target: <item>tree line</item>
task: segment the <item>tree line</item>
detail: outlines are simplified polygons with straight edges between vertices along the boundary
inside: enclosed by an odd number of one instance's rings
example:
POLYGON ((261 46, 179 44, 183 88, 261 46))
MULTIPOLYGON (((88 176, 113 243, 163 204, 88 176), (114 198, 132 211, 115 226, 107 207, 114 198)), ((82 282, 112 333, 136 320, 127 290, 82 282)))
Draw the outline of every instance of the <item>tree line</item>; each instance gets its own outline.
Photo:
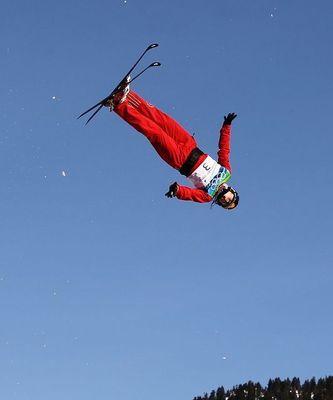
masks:
POLYGON ((197 396, 192 400, 333 400, 333 376, 328 376, 328 377, 317 379, 313 378, 309 380, 305 380, 302 385, 299 378, 281 380, 280 378, 270 379, 266 387, 264 387, 259 383, 249 382, 235 386, 229 390, 225 390, 223 386, 219 387, 217 390, 213 390, 210 394, 206 393, 202 396, 197 396))

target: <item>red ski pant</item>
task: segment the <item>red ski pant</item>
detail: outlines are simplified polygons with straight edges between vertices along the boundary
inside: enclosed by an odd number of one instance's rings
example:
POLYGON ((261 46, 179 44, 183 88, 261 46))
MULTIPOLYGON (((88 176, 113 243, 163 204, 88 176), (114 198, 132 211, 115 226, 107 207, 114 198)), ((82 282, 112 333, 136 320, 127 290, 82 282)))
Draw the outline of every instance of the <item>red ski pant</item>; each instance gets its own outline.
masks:
POLYGON ((114 111, 123 119, 140 132, 148 139, 162 159, 171 166, 176 169, 180 169, 191 152, 197 145, 193 137, 182 127, 174 120, 166 114, 147 102, 133 91, 130 91, 126 100, 122 103, 115 107, 114 111))

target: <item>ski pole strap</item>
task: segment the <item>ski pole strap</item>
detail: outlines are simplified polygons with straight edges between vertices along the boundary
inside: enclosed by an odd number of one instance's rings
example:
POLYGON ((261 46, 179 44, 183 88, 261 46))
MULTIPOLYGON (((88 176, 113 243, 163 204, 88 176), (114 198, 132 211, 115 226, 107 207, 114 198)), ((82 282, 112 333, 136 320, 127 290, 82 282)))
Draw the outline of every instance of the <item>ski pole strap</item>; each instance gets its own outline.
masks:
POLYGON ((190 153, 186 160, 179 170, 180 174, 184 175, 187 177, 190 175, 193 168, 198 160, 200 156, 204 154, 199 148, 195 147, 190 153))

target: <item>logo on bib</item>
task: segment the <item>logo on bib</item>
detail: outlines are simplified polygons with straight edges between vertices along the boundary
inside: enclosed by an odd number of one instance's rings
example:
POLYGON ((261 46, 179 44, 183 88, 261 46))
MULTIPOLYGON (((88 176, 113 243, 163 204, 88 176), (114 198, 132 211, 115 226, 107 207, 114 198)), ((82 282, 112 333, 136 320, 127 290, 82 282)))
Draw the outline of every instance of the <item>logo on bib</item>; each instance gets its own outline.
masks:
POLYGON ((221 185, 229 180, 231 176, 230 172, 225 168, 221 167, 217 175, 214 176, 214 177, 206 187, 206 190, 208 194, 212 197, 216 194, 218 190, 221 185))

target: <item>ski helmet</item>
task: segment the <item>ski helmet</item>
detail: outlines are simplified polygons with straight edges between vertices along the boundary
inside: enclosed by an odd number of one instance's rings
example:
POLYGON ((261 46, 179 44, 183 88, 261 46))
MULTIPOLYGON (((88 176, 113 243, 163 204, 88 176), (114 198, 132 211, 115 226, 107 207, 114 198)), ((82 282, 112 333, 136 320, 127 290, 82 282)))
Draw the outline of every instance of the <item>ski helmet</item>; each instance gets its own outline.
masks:
POLYGON ((237 191, 232 187, 230 186, 225 186, 227 187, 223 187, 223 189, 217 193, 213 200, 213 204, 212 205, 216 204, 224 208, 224 209, 228 209, 230 210, 236 208, 239 202, 239 195, 237 191), (233 200, 229 203, 222 204, 222 200, 223 196, 230 191, 234 196, 233 200), (234 207, 229 207, 232 205, 234 207))

